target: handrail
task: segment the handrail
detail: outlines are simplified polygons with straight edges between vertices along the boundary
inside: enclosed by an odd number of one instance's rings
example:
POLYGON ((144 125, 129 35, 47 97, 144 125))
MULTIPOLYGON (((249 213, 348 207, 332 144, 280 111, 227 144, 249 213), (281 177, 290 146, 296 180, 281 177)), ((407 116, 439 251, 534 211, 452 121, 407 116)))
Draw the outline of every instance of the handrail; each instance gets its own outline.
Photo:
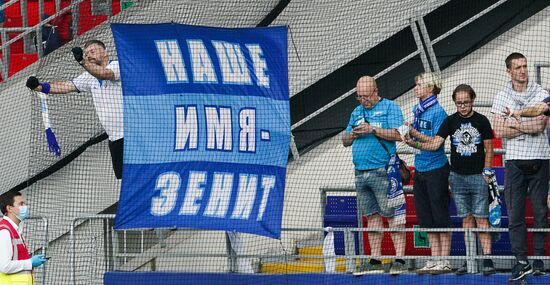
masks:
POLYGON ((2 5, 0 5, 0 11, 4 11, 7 8, 13 4, 20 1, 21 0, 12 0, 10 1, 9 1, 5 3, 2 5))
MULTIPOLYGON (((75 8, 78 4, 79 4, 86 0, 74 0, 70 5, 58 11, 49 17, 41 21, 35 25, 31 27, 27 27, 31 30, 33 30, 43 26, 45 24, 49 22, 58 16, 59 16, 65 13, 65 12, 75 8)), ((20 39, 24 37, 26 35, 31 33, 28 30, 18 35, 6 42, 1 44, 0 48, 2 48, 7 45, 9 46, 11 44, 20 39)))
MULTIPOLYGON (((71 10, 73 11, 73 21, 71 27, 73 34, 73 39, 77 39, 78 35, 79 5, 86 0, 72 0, 70 5, 61 9, 61 0, 55 0, 55 4, 56 12, 52 15, 45 19, 41 19, 44 12, 44 0, 38 0, 39 9, 40 17, 39 15, 40 22, 29 28, 26 19, 28 18, 24 3, 28 0, 12 0, 0 6, 0 9, 3 10, 13 4, 20 2, 21 4, 23 23, 23 27, 5 28, 0 28, 0 32, 2 35, 2 44, 0 45, 0 49, 3 53, 3 57, 0 63, 0 71, 5 81, 7 79, 9 70, 10 57, 9 46, 24 37, 25 43, 25 52, 31 44, 28 41, 28 36, 35 31, 38 38, 41 34, 41 30, 45 24, 71 10), (7 32, 22 32, 11 39, 8 39, 7 32)), ((36 49, 39 61, 44 55, 44 51, 42 45, 37 44, 36 49)), ((112 16, 112 0, 108 0, 106 4, 108 5, 108 17, 112 16)))
MULTIPOLYGON (((346 244, 346 253, 343 257, 346 261, 346 271, 350 272, 354 270, 356 265, 355 259, 375 258, 380 259, 399 258, 407 260, 411 260, 427 258, 433 259, 464 260, 469 264, 468 268, 470 273, 475 273, 476 269, 474 265, 475 261, 488 257, 476 253, 476 249, 475 233, 482 232, 508 232, 508 228, 422 228, 418 227, 414 228, 372 228, 352 227, 348 228, 340 227, 329 228, 311 227, 288 227, 280 229, 284 232, 316 232, 320 233, 328 231, 337 232, 344 232, 345 237, 345 241, 352 244, 346 244), (466 254, 462 256, 446 256, 410 255, 406 256, 384 255, 377 256, 361 254, 355 254, 353 234, 357 232, 463 232, 466 237, 467 246, 466 254)), ((304 255, 284 253, 280 254, 232 254, 226 250, 226 253, 189 253, 181 251, 150 251, 146 252, 142 249, 139 253, 120 253, 113 251, 114 256, 118 258, 130 258, 134 257, 155 258, 160 255, 171 258, 188 258, 207 257, 214 258, 218 257, 274 259, 285 261, 290 261, 299 258, 311 258, 315 259, 334 258, 335 256, 328 257, 316 255, 304 255)), ((71 232, 71 278, 72 284, 76 284, 75 257, 76 251, 74 233, 75 228, 78 221, 82 221, 98 219, 114 219, 116 215, 110 214, 103 215, 95 215, 84 217, 75 218, 72 223, 71 232)), ((514 259, 514 256, 491 255, 491 259, 509 260, 514 259)), ((550 228, 528 228, 527 232, 550 232, 550 228)), ((534 256, 531 258, 546 260, 550 260, 550 256, 534 256)), ((184 231, 212 231, 203 229, 177 229, 184 231)), ((112 239, 117 239, 117 235, 112 235, 112 239)), ((145 230, 130 230, 135 232, 145 230)))
MULTIPOLYGON (((49 245, 48 234, 48 222, 46 218, 39 216, 30 216, 30 217, 26 219, 31 220, 41 220, 43 224, 43 229, 42 231, 44 234, 42 247, 41 245, 41 253, 45 255, 45 257, 47 253, 47 249, 49 245)), ((46 270, 47 264, 44 264, 42 270, 42 280, 41 284, 43 285, 45 284, 46 276, 46 270)))

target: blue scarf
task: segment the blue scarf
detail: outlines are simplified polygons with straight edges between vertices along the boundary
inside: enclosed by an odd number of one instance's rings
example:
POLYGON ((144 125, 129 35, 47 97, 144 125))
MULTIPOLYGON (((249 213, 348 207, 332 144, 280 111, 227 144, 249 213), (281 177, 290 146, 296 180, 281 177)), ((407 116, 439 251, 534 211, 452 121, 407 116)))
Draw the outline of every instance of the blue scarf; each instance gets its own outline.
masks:
POLYGON ((437 103, 438 103, 436 95, 432 95, 430 96, 424 100, 420 100, 418 104, 416 106, 413 112, 414 114, 414 119, 413 128, 419 130, 419 123, 421 114, 427 110, 429 108, 437 103))
POLYGON ((387 175, 389 184, 387 191, 388 202, 387 206, 390 207, 395 208, 394 213, 394 225, 401 225, 406 223, 406 212, 405 197, 401 177, 399 170, 400 164, 400 158, 394 154, 390 154, 390 159, 386 167, 387 175))

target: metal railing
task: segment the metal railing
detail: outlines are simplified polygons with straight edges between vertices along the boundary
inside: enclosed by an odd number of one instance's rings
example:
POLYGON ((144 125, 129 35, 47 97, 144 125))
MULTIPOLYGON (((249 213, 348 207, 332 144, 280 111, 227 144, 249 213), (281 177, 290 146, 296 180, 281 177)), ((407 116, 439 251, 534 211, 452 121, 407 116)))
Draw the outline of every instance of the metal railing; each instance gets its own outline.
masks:
MULTIPOLYGON (((39 61, 44 55, 44 48, 42 44, 37 44, 35 48, 33 48, 34 44, 32 40, 32 33, 34 32, 38 38, 37 43, 41 42, 42 27, 54 19, 69 11, 71 11, 73 19, 71 27, 74 40, 78 37, 79 9, 79 4, 87 0, 72 0, 71 4, 61 10, 61 0, 55 0, 55 4, 56 12, 52 15, 45 19, 41 19, 44 14, 44 0, 38 0, 38 10, 40 22, 30 28, 28 25, 28 21, 27 0, 12 0, 0 6, 0 10, 3 11, 8 7, 18 2, 20 2, 22 22, 22 27, 6 28, 0 28, 0 32, 2 40, 2 44, 0 48, 2 52, 2 58, 0 61, 0 71, 3 79, 6 80, 8 78, 10 62, 10 46, 20 39, 24 39, 24 52, 29 53, 32 51, 37 51, 39 61), (9 40, 8 38, 7 32, 20 32, 20 34, 9 40)), ((108 5, 108 17, 112 16, 112 0, 106 0, 106 5, 108 5)))
MULTIPOLYGON (((423 260, 463 260, 467 263, 468 273, 478 273, 477 261, 488 257, 478 253, 478 247, 475 236, 479 232, 501 233, 508 232, 508 228, 386 228, 336 227, 329 229, 334 232, 343 232, 344 236, 345 254, 340 257, 344 257, 345 272, 353 272, 357 269, 358 261, 370 258, 389 259, 399 258, 412 261, 423 260), (466 249, 465 255, 458 256, 405 255, 407 256, 383 255, 379 256, 360 254, 356 254, 354 235, 364 232, 464 232, 466 249)), ((109 228, 113 246, 111 251, 105 250, 105 254, 111 254, 110 258, 117 259, 123 259, 122 263, 127 262, 129 258, 145 258, 142 260, 153 260, 159 257, 170 258, 227 258, 229 265, 229 272, 234 272, 236 259, 241 258, 274 259, 280 262, 291 262, 301 258, 324 260, 339 257, 339 256, 306 255, 293 253, 273 254, 233 254, 228 242, 225 247, 225 252, 215 253, 190 253, 176 250, 170 251, 147 251, 144 245, 144 233, 154 229, 132 230, 132 232, 142 232, 140 251, 131 253, 124 248, 128 242, 125 235, 129 230, 120 231, 109 228), (116 233, 122 233, 122 238, 116 233)), ((78 226, 92 220, 103 220, 112 225, 115 215, 98 215, 94 216, 84 217, 74 219, 70 231, 71 244, 70 255, 71 284, 77 284, 76 267, 76 249, 75 232, 78 226)), ((282 232, 322 233, 327 230, 316 226, 309 228, 283 228, 282 232)), ((494 260, 507 260, 512 261, 516 257, 509 255, 491 255, 490 258, 494 260)), ((541 229, 529 228, 528 232, 550 232, 547 228, 541 229)), ((534 259, 550 260, 550 256, 529 256, 534 259)), ((112 270, 119 270, 115 264, 112 268, 105 267, 103 273, 112 270)), ((184 229, 178 229, 178 231, 208 231, 206 230, 184 229)))
MULTIPOLYGON (((536 82, 540 85, 542 85, 542 68, 550 68, 550 61, 546 61, 546 62, 541 61, 539 62, 535 62, 534 64, 536 77, 535 78, 536 82)), ((546 88, 550 88, 550 83, 549 81, 548 83, 549 85, 547 86, 546 87, 546 88)), ((544 85, 543 87, 545 87, 544 85)))
MULTIPOLYGON (((332 228, 332 230, 336 232, 340 231, 344 233, 346 265, 346 269, 349 273, 355 270, 355 258, 391 258, 414 259, 420 256, 377 256, 355 255, 355 248, 354 233, 359 232, 464 232, 466 243, 466 256, 438 257, 433 257, 433 259, 443 258, 444 259, 461 259, 466 260, 469 273, 478 273, 475 264, 477 259, 483 258, 483 255, 477 255, 476 241, 475 236, 475 232, 507 232, 507 229, 495 228, 450 228, 442 229, 412 228, 363 228, 362 216, 356 213, 358 227, 332 228)), ((345 193, 349 194, 357 192, 354 186, 333 187, 320 187, 321 218, 325 215, 327 202, 327 193, 345 193)), ((359 252, 364 252, 363 243, 363 234, 358 234, 358 242, 359 252)), ((407 185, 402 187, 405 193, 412 193, 413 186, 407 185)), ((512 259, 514 256, 498 256, 497 259, 512 259)), ((530 231, 539 231, 542 229, 530 229, 530 231)), ((499 190, 503 192, 503 187, 499 186, 499 190)), ((550 260, 550 257, 545 258, 550 260)))
MULTIPOLYGON (((41 223, 42 233, 40 240, 39 239, 37 243, 39 250, 37 250, 46 256, 49 243, 48 238, 48 221, 44 217, 36 216, 30 216, 25 222, 27 226, 24 229, 25 232, 28 227, 29 229, 29 222, 34 221, 38 221, 41 223)), ((41 284, 45 285, 47 262, 39 268, 41 277, 41 284)), ((24 232, 24 236, 28 236, 32 235, 34 238, 29 242, 35 243, 38 235, 34 232, 33 234, 24 232)), ((33 249, 27 248, 31 251, 33 249)))

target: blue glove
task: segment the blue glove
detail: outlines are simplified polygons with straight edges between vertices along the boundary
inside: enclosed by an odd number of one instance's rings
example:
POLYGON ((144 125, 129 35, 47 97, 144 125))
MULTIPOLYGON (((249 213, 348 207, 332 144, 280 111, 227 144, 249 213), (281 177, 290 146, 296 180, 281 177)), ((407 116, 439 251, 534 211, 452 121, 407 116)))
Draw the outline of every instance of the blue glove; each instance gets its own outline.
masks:
POLYGON ((48 261, 43 254, 39 254, 31 257, 32 267, 34 268, 40 266, 46 262, 47 261, 48 261))

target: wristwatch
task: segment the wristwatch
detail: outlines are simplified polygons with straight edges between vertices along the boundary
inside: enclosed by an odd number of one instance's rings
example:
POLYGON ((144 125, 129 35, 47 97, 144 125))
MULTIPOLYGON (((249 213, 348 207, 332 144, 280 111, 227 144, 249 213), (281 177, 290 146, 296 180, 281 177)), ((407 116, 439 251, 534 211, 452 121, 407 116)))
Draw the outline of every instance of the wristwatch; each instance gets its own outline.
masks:
POLYGON ((372 127, 372 134, 376 134, 376 127, 372 127))

